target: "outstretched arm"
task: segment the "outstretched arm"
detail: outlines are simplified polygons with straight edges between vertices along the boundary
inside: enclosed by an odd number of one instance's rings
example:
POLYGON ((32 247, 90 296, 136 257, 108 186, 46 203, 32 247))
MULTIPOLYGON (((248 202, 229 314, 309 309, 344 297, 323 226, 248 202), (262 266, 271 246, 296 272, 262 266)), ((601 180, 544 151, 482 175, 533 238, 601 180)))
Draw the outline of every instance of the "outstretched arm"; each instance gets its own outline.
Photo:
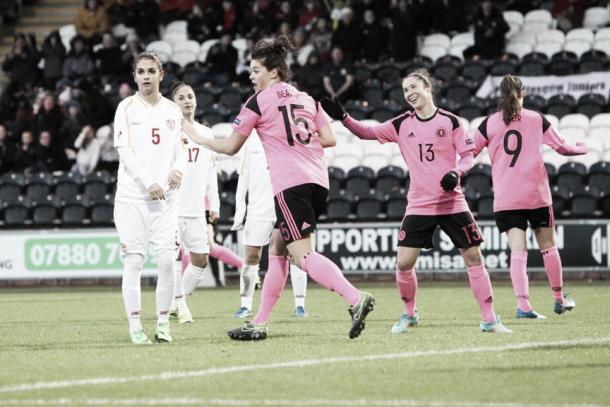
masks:
POLYGON ((188 137, 194 142, 204 146, 215 152, 230 155, 236 154, 240 149, 247 139, 247 137, 235 131, 234 130, 230 137, 223 139, 217 139, 207 138, 198 133, 197 129, 190 123, 184 120, 183 124, 183 128, 188 137))

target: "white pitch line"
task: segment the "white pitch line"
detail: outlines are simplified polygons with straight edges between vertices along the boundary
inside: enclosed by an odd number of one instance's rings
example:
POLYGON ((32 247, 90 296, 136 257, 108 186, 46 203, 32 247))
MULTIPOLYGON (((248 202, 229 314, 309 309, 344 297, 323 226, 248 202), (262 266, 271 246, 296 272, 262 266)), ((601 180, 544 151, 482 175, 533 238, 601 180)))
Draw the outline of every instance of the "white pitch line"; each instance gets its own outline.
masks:
POLYGON ((412 407, 421 406, 444 407, 607 407, 607 405, 591 404, 524 403, 510 402, 452 401, 415 400, 401 399, 375 400, 362 398, 356 399, 296 399, 292 400, 278 399, 220 399, 180 398, 138 399, 79 398, 75 399, 65 398, 57 399, 26 399, 0 400, 0 405, 40 405, 44 406, 55 405, 76 405, 81 406, 86 405, 90 406, 109 405, 132 406, 142 405, 151 406, 201 405, 220 406, 279 406, 283 407, 300 406, 368 406, 391 407, 412 407))
POLYGON ((250 365, 223 367, 189 371, 175 372, 169 371, 148 375, 116 377, 101 377, 82 379, 27 383, 4 386, 0 387, 0 393, 11 393, 47 389, 55 389, 82 386, 90 386, 121 383, 171 380, 185 378, 212 376, 229 373, 299 367, 304 367, 339 363, 397 359, 405 359, 426 356, 453 355, 458 354, 512 351, 549 347, 560 347, 586 345, 598 345, 610 342, 610 336, 597 338, 590 338, 545 342, 530 342, 490 347, 459 348, 455 349, 407 352, 357 356, 350 356, 313 359, 250 365))

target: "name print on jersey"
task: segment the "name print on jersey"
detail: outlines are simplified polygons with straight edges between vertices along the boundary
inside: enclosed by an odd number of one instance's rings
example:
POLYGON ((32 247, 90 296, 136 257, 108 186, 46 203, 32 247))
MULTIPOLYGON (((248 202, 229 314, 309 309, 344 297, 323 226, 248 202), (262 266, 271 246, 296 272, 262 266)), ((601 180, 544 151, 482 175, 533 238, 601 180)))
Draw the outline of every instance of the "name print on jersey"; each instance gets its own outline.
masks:
POLYGON ((288 89, 281 89, 276 91, 276 94, 278 98, 287 98, 292 96, 288 89))

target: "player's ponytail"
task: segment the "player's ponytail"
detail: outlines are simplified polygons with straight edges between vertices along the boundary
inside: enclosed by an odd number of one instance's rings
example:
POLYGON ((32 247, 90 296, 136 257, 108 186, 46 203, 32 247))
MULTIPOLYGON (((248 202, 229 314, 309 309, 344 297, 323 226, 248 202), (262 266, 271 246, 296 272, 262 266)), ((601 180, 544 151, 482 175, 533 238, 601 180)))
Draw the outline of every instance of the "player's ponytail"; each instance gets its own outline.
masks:
POLYGON ((277 69, 279 77, 283 81, 289 80, 292 74, 286 60, 289 53, 293 51, 294 47, 289 38, 284 35, 279 35, 275 40, 271 41, 265 40, 261 40, 257 42, 252 52, 252 59, 259 60, 262 65, 269 71, 277 69))
POLYGON ((503 78, 500 84, 500 94, 499 107, 502 112, 504 123, 507 125, 518 115, 521 108, 520 100, 522 95, 522 91, 523 85, 521 79, 515 76, 509 74, 503 78))

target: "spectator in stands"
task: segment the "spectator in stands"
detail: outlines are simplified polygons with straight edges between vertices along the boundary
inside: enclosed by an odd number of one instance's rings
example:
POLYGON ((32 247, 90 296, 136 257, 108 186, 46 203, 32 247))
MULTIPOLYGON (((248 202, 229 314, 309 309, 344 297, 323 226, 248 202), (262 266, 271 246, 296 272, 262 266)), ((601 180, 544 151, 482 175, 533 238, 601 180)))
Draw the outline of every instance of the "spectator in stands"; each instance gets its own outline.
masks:
POLYGON ((187 32, 189 38, 198 42, 202 43, 211 37, 213 30, 207 23, 207 19, 204 17, 202 9, 199 5, 195 5, 192 11, 187 18, 187 32))
POLYGON ((270 32, 270 25, 265 14, 261 9, 259 2, 255 1, 250 9, 246 12, 242 22, 239 24, 238 31, 246 38, 262 38, 270 32))
POLYGON ((299 14, 298 26, 303 28, 307 30, 307 31, 311 31, 317 19, 321 15, 317 8, 315 0, 305 0, 303 7, 300 11, 299 14))
POLYGON ((39 71, 37 66, 40 60, 40 55, 37 49, 36 44, 35 36, 31 33, 27 35, 19 33, 15 35, 12 48, 6 56, 2 64, 2 68, 11 81, 20 83, 29 88, 37 83, 39 75, 39 71))
POLYGON ((290 1, 282 1, 274 17, 274 21, 277 27, 281 26, 282 23, 287 23, 291 27, 298 27, 298 18, 293 9, 290 1))
POLYGON ((72 99, 79 104, 82 110, 82 114, 85 121, 95 128, 101 127, 112 122, 113 113, 108 99, 102 95, 99 89, 86 80, 79 80, 74 85, 72 92, 72 99))
POLYGON ((515 10, 521 12, 524 16, 529 11, 542 8, 542 0, 510 0, 506 2, 506 10, 515 10))
POLYGON ((54 140, 51 132, 45 130, 40 133, 38 140, 38 144, 35 151, 37 171, 46 172, 52 172, 66 169, 66 160, 65 154, 58 143, 54 140))
POLYGON ((296 78, 300 88, 306 92, 316 100, 320 100, 325 94, 323 82, 324 80, 324 72, 319 56, 315 51, 310 54, 306 65, 299 70, 296 78))
POLYGON ((45 88, 53 91, 56 87, 56 83, 62 78, 63 63, 66 56, 66 50, 62 42, 58 31, 54 29, 44 40, 42 46, 42 58, 44 58, 43 79, 45 88))
POLYGON ((98 129, 96 133, 96 137, 100 144, 100 159, 98 163, 98 170, 105 170, 113 174, 117 172, 119 163, 119 156, 117 151, 114 147, 113 136, 113 125, 107 125, 98 129))
POLYGON ((115 40, 113 34, 109 32, 105 32, 102 37, 102 47, 95 52, 94 57, 96 67, 103 85, 112 84, 115 80, 119 78, 126 68, 122 63, 122 53, 119 47, 115 44, 115 40))
POLYGON ((582 27, 585 10, 585 2, 581 0, 556 0, 551 11, 552 15, 557 21, 557 27, 566 32, 572 29, 582 27))
POLYGON ((394 2, 392 9, 391 18, 392 29, 391 32, 391 56, 396 61, 404 61, 412 59, 415 56, 417 48, 417 35, 419 28, 419 22, 409 1, 407 0, 399 0, 394 2))
POLYGON ((588 149, 583 143, 569 144, 559 135, 548 120, 539 112, 523 108, 524 92, 523 84, 520 78, 507 74, 500 83, 500 111, 485 118, 475 132, 475 155, 486 146, 491 159, 494 200, 494 216, 500 233, 506 232, 511 253, 510 258, 510 274, 517 301, 516 317, 536 319, 545 318, 532 309, 529 299, 529 289, 527 271, 527 242, 526 233, 528 225, 532 228, 542 255, 544 266, 549 282, 554 300, 554 312, 560 314, 573 309, 576 305, 573 300, 564 296, 563 287, 562 266, 555 238, 554 219, 552 197, 547 173, 540 148, 545 144, 561 155, 570 156, 586 154, 588 149), (514 188, 516 178, 524 181, 520 182, 518 190, 514 188))
POLYGON ((159 38, 159 32, 160 16, 158 3, 154 0, 137 0, 130 13, 128 26, 133 27, 136 31, 138 37, 145 43, 150 42, 159 38))
POLYGON ((79 79, 83 79, 92 77, 95 71, 95 65, 91 57, 84 38, 77 34, 71 41, 71 48, 66 59, 64 60, 63 71, 64 80, 68 80, 69 82, 73 82, 79 79))
POLYGON ((224 32, 221 37, 220 41, 211 47, 206 60, 206 66, 208 69, 208 79, 212 81, 213 83, 222 85, 234 80, 236 76, 236 72, 238 57, 237 49, 232 44, 232 35, 228 32, 224 32))
POLYGON ((353 68, 351 63, 344 61, 343 52, 339 47, 334 47, 331 53, 331 60, 327 65, 325 69, 325 74, 323 80, 324 87, 328 95, 333 99, 339 99, 343 101, 347 100, 352 96, 354 83, 353 68))
POLYGON ((354 59, 358 57, 360 53, 361 43, 361 30, 358 24, 354 18, 354 14, 352 8, 346 7, 341 10, 341 20, 337 28, 334 32, 332 38, 332 47, 341 49, 346 59, 354 59))
POLYGON ((138 35, 134 33, 129 33, 126 38, 125 43, 121 46, 122 55, 122 59, 124 70, 123 79, 133 81, 132 77, 131 68, 133 61, 138 54, 144 51, 144 48, 139 39, 138 35))
POLYGON ((21 135, 25 131, 35 131, 35 124, 32 106, 30 102, 26 100, 21 100, 17 109, 14 120, 10 122, 6 122, 7 126, 10 128, 10 132, 15 135, 21 135))
MULTIPOLYGON (((6 86, 0 97, 0 121, 7 123, 14 120, 17 112, 20 106, 30 104, 26 96, 25 86, 22 82, 14 81, 10 81, 6 86)), ((21 133, 12 133, 16 135, 21 133)))
POLYGON ((332 44, 332 40, 333 34, 329 27, 328 20, 324 18, 320 18, 316 20, 315 29, 312 33, 310 37, 311 41, 320 57, 321 61, 326 61, 330 53, 332 44))
POLYGON ((103 33, 107 31, 110 27, 108 17, 105 6, 101 4, 98 0, 84 0, 84 5, 77 10, 74 22, 77 34, 81 36, 91 46, 100 42, 103 33))
POLYGON ((368 62, 377 62, 381 57, 386 55, 389 36, 387 30, 376 20, 376 16, 372 10, 369 9, 364 12, 364 21, 361 28, 362 32, 361 57, 368 62))
POLYGON ((102 143, 95 136, 97 131, 89 124, 84 126, 73 146, 77 149, 76 163, 72 170, 73 171, 77 171, 83 175, 87 175, 95 171, 100 157, 102 143))
POLYGON ((124 82, 119 85, 118 92, 118 94, 112 97, 110 102, 114 111, 116 108, 121 101, 127 97, 132 95, 133 91, 129 84, 125 82, 124 82))
POLYGON ((235 6, 232 1, 226 0, 222 2, 223 14, 223 22, 222 26, 224 31, 233 33, 235 29, 236 25, 236 21, 237 13, 235 6))
POLYGON ((39 133, 43 131, 49 131, 53 134, 57 134, 62 124, 64 117, 60 108, 56 103, 53 94, 45 91, 40 108, 36 114, 35 117, 36 128, 39 133))
POLYGON ((0 175, 13 169, 16 152, 16 146, 14 142, 10 139, 8 129, 4 124, 0 124, 0 175))
POLYGON ((474 20, 475 32, 475 44, 465 49, 463 53, 465 58, 480 59, 478 58, 492 59, 500 56, 504 50, 505 44, 505 35, 510 29, 501 12, 496 8, 491 0, 483 0, 477 13, 474 20))
POLYGON ((309 55, 314 51, 314 47, 308 39, 306 31, 302 28, 298 27, 293 33, 294 51, 290 56, 289 60, 289 64, 297 64, 300 66, 304 66, 307 62, 309 55))
POLYGON ((59 131, 60 140, 56 140, 61 143, 67 156, 71 159, 75 159, 76 152, 73 147, 75 141, 85 123, 81 113, 81 109, 78 103, 70 102, 63 107, 67 113, 65 118, 59 131))
POLYGON ((36 149, 34 135, 31 130, 24 130, 21 134, 21 142, 15 156, 14 166, 14 170, 26 173, 31 173, 37 170, 36 155, 36 149))

